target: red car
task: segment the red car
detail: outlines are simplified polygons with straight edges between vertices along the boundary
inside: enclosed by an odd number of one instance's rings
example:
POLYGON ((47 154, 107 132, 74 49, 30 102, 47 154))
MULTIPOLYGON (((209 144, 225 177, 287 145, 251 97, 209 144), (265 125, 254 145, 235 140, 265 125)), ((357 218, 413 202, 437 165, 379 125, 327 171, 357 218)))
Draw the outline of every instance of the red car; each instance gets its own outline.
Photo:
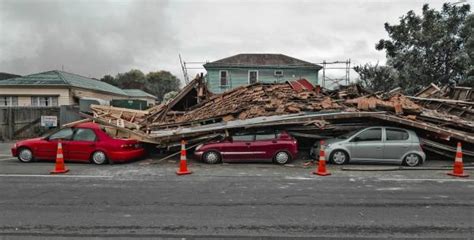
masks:
POLYGON ((23 140, 16 143, 11 150, 13 156, 18 158, 21 162, 30 162, 36 160, 55 160, 56 156, 58 142, 61 141, 63 150, 64 159, 67 161, 92 162, 96 164, 104 164, 109 161, 116 162, 123 162, 143 157, 145 153, 144 149, 138 141, 129 139, 116 139, 109 136, 101 126, 95 123, 89 122, 87 123, 81 123, 74 126, 61 129, 45 137, 23 140))
POLYGON ((283 131, 279 132, 273 131, 271 132, 263 132, 236 134, 223 140, 200 145, 196 148, 194 153, 196 158, 201 160, 206 163, 213 164, 223 162, 246 162, 263 161, 274 162, 278 164, 286 164, 297 156, 297 141, 287 133, 283 131))

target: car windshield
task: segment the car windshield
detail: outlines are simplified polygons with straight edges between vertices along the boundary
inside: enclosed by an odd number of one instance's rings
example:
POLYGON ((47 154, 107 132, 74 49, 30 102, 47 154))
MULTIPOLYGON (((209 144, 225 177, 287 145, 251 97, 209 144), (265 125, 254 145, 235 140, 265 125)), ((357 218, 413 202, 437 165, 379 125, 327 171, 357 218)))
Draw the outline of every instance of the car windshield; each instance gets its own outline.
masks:
POLYGON ((357 132, 360 130, 354 130, 352 131, 351 131, 342 135, 341 135, 335 138, 342 139, 347 139, 352 136, 357 132))

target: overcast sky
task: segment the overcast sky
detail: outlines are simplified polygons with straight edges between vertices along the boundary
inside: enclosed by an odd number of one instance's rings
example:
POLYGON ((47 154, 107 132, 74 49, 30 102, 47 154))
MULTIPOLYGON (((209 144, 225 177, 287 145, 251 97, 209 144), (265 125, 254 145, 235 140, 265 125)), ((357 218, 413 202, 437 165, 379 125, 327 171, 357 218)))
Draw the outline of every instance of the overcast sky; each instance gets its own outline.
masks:
POLYGON ((185 61, 212 61, 239 53, 281 53, 315 63, 349 59, 355 64, 385 62, 385 53, 374 50, 375 43, 386 36, 383 26, 385 22, 397 23, 400 16, 412 9, 419 13, 425 1, 438 10, 445 1, 401 0, 397 1, 381 0, 271 1, 218 0, 208 1, 93 1, 65 0, 61 1, 41 0, 0 0, 0 72, 16 73, 21 75, 62 68, 67 71, 91 77, 99 78, 106 74, 114 75, 135 68, 147 72, 167 69, 182 79, 178 56, 180 52, 185 61))

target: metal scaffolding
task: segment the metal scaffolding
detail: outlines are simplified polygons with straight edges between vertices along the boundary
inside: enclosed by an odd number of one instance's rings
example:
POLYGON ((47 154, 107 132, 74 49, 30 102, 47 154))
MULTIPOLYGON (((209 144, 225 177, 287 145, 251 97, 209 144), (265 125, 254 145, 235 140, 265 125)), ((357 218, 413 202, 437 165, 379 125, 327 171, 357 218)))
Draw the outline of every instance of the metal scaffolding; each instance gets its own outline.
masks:
POLYGON ((184 80, 186 85, 190 82, 189 80, 188 69, 204 69, 203 66, 206 62, 185 62, 179 53, 179 59, 183 74, 184 80))
POLYGON ((322 83, 322 87, 326 87, 328 82, 329 83, 339 85, 347 85, 350 83, 350 79, 351 61, 350 59, 343 61, 338 61, 328 62, 324 60, 322 63, 317 63, 321 65, 322 65, 323 69, 322 83), (337 78, 331 78, 327 76, 326 75, 326 70, 345 70, 345 75, 341 77, 337 78), (332 65, 329 68, 328 65, 332 65))

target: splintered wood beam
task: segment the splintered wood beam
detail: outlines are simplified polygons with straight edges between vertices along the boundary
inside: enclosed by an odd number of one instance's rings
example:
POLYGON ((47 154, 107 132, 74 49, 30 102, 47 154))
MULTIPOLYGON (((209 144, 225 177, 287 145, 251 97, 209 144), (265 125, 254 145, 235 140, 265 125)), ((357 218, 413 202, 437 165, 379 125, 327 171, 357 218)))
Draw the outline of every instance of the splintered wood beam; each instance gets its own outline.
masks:
POLYGON ((99 118, 96 118, 86 114, 80 113, 81 116, 88 118, 102 125, 113 128, 126 133, 130 134, 131 138, 142 142, 146 142, 155 144, 159 144, 161 142, 159 141, 154 140, 156 139, 151 138, 147 135, 137 130, 132 130, 118 126, 103 120, 99 118))
POLYGON ((388 115, 377 114, 372 116, 372 117, 384 120, 401 124, 410 126, 428 131, 436 133, 441 134, 471 143, 474 143, 474 135, 469 133, 455 130, 438 127, 437 125, 424 122, 415 121, 394 116, 388 115))

